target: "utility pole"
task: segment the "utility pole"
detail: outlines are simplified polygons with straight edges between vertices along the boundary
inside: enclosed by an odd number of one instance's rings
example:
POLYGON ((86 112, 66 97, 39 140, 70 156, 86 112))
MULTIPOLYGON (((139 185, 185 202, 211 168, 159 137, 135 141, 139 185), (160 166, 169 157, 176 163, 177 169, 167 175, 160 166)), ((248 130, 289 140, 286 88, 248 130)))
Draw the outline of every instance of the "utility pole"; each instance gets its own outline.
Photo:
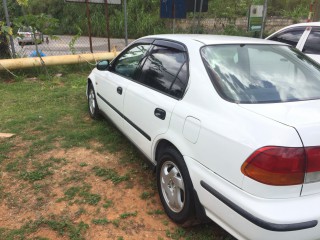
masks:
MULTIPOLYGON (((11 27, 11 25, 9 17, 7 5, 7 1, 5 0, 3 0, 3 5, 5 13, 6 23, 8 27, 11 27)), ((11 49, 13 58, 15 58, 16 55, 15 50, 13 38, 10 34, 9 38, 10 38, 11 49)))
POLYGON ((109 53, 111 51, 110 46, 110 36, 109 17, 108 2, 109 1, 105 0, 105 12, 106 24, 106 28, 108 40, 108 49, 109 53))
POLYGON ((267 12, 268 0, 265 0, 264 3, 263 13, 263 17, 261 29, 260 34, 260 38, 263 38, 264 29, 265 29, 266 20, 267 12))
POLYGON ((128 37, 127 22, 128 18, 127 13, 127 0, 124 0, 124 21, 125 27, 124 25, 125 29, 125 46, 129 45, 128 44, 128 37))

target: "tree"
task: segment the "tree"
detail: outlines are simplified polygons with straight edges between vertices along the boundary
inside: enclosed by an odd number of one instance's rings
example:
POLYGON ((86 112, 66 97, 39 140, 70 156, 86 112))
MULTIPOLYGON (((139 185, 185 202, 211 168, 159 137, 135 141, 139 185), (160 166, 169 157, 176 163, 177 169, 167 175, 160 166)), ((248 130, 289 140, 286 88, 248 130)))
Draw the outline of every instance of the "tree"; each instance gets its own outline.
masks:
POLYGON ((10 58, 11 56, 8 44, 8 39, 7 39, 9 35, 12 35, 12 30, 9 26, 8 28, 3 21, 0 21, 0 59, 10 58))

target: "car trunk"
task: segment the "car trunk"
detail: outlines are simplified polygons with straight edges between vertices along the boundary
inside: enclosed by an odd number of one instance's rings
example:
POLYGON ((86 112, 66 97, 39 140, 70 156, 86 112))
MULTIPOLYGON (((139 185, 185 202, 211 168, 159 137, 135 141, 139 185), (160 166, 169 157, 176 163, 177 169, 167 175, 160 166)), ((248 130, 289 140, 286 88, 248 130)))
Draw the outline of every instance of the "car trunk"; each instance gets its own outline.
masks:
MULTIPOLYGON (((240 106, 248 110, 256 113, 263 116, 281 123, 295 128, 300 137, 304 147, 309 147, 320 146, 320 100, 311 100, 307 101, 292 102, 282 103, 258 104, 240 104, 240 106)), ((317 181, 309 183, 305 183, 302 190, 301 195, 308 195, 318 193, 320 193, 320 181, 317 181)), ((319 172, 315 173, 320 176, 319 172)), ((320 161, 320 157, 319 160, 316 161, 320 161)))

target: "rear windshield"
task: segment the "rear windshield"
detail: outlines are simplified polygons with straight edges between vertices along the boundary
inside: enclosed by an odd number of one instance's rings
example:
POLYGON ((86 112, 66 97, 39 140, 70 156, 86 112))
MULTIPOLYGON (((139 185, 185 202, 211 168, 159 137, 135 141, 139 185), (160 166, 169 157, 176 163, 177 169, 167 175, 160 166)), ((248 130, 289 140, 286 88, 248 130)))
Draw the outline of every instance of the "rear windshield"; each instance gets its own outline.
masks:
POLYGON ((300 101, 320 98, 320 66, 315 62, 292 47, 277 45, 249 45, 242 44, 238 45, 218 45, 206 46, 201 49, 202 58, 212 82, 221 97, 229 101, 239 103, 264 103, 279 102, 300 101))

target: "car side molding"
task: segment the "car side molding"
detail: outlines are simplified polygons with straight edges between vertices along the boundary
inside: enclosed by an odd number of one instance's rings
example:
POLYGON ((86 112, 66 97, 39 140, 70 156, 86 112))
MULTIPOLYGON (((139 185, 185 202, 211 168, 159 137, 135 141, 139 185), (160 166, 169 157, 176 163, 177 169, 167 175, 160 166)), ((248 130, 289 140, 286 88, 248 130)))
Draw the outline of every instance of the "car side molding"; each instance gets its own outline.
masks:
POLYGON ((115 107, 104 98, 98 93, 97 92, 97 96, 102 100, 111 108, 118 114, 126 121, 132 126, 141 134, 147 139, 150 141, 151 141, 151 137, 146 133, 139 127, 129 119, 125 116, 115 107))
POLYGON ((202 187, 226 205, 243 217, 252 223, 262 228, 267 230, 279 232, 296 231, 311 228, 317 226, 318 222, 317 220, 313 220, 304 222, 287 224, 280 224, 268 222, 261 219, 253 215, 242 208, 224 196, 209 185, 205 182, 201 180, 200 183, 202 187))

